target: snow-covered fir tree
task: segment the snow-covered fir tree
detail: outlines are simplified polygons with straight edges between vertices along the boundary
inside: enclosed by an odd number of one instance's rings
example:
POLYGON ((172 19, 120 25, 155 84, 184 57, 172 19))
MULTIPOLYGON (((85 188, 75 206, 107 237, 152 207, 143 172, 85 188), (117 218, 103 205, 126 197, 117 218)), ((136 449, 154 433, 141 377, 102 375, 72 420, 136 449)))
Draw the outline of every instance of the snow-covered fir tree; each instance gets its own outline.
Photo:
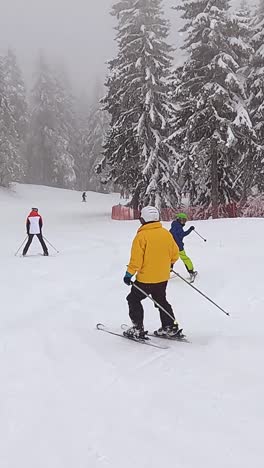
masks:
POLYGON ((256 147, 251 159, 250 164, 248 164, 248 172, 249 186, 257 186, 258 190, 263 193, 264 191, 264 0, 260 0, 259 6, 252 21, 251 28, 252 34, 251 43, 254 50, 252 57, 248 79, 249 106, 251 119, 256 133, 258 146, 256 147))
POLYGON ((177 156, 175 159, 174 174, 178 181, 180 197, 180 203, 183 196, 187 195, 192 199, 194 183, 191 178, 191 173, 190 166, 191 160, 188 151, 188 146, 186 142, 186 123, 191 114, 192 107, 185 104, 188 99, 184 92, 178 93, 178 89, 182 82, 183 65, 179 65, 174 69, 171 76, 169 77, 171 89, 170 96, 171 101, 174 106, 174 111, 172 114, 170 124, 172 131, 167 140, 174 148, 174 152, 177 156))
POLYGON ((72 133, 72 121, 71 104, 66 90, 62 82, 58 78, 56 74, 47 64, 41 55, 38 64, 37 77, 35 85, 32 92, 30 129, 27 150, 29 166, 29 178, 30 182, 68 188, 74 188, 76 179, 76 175, 74 169, 74 157, 72 153, 71 143, 72 133))
MULTIPOLYGON (((64 64, 59 64, 59 67, 54 67, 57 84, 59 90, 58 109, 58 119, 61 123, 61 134, 67 138, 68 142, 67 150, 69 155, 71 155, 71 167, 74 172, 74 187, 79 189, 77 182, 77 162, 80 151, 80 147, 81 133, 79 127, 77 112, 77 101, 72 89, 71 82, 64 64)), ((68 187, 72 188, 72 182, 70 182, 71 175, 69 173, 68 183, 68 187)))
POLYGON ((251 33, 251 25, 252 19, 251 10, 246 0, 242 0, 239 6, 239 8, 232 11, 229 17, 232 23, 232 32, 233 36, 230 41, 230 43, 233 47, 236 53, 240 67, 240 72, 242 67, 248 67, 249 65, 250 57, 253 50, 250 43, 251 33))
POLYGON ((5 79, 8 75, 6 67, 6 60, 2 57, 0 57, 0 186, 8 186, 13 181, 19 181, 23 175, 24 168, 20 150, 20 143, 19 134, 17 128, 17 122, 15 117, 16 113, 16 109, 12 100, 12 94, 10 93, 9 82, 5 79))
POLYGON ((198 2, 193 0, 184 0, 177 9, 183 11, 182 18, 186 20, 183 30, 186 34, 184 48, 189 55, 182 69, 181 82, 176 89, 176 98, 180 103, 180 109, 177 114, 174 136, 176 143, 178 138, 184 155, 183 166, 186 171, 185 176, 191 186, 191 204, 211 208, 214 216, 218 216, 218 207, 241 198, 242 182, 238 168, 248 142, 254 137, 252 126, 246 107, 245 79, 241 70, 250 54, 250 47, 244 39, 244 30, 239 26, 239 21, 228 14, 229 4, 228 0, 203 0, 198 2))
POLYGON ((21 145, 24 143, 28 129, 28 106, 26 96, 26 90, 24 81, 22 75, 22 73, 18 65, 16 55, 10 48, 4 60, 4 68, 6 91, 8 97, 9 105, 15 125, 15 128, 21 145))
POLYGON ((76 188, 80 190, 88 190, 87 186, 89 159, 86 141, 88 132, 87 126, 89 111, 90 102, 86 91, 82 90, 80 94, 76 97, 76 105, 75 109, 77 118, 76 117, 76 122, 78 129, 78 144, 79 142, 78 149, 75 155, 75 161, 76 183, 76 188))
MULTIPOLYGON (((247 81, 248 75, 251 65, 251 57, 254 50, 251 44, 251 39, 252 31, 251 27, 252 21, 252 12, 246 0, 242 0, 238 9, 232 12, 230 16, 232 23, 232 29, 233 37, 231 40, 231 45, 232 45, 237 57, 237 62, 239 65, 238 76, 242 79, 244 87, 245 93, 243 97, 246 95, 245 104, 250 117, 251 117, 248 104, 248 86, 247 81)), ((259 147, 256 133, 254 129, 252 119, 250 132, 243 128, 243 139, 238 132, 238 136, 236 150, 239 154, 239 161, 237 175, 237 179, 241 186, 241 200, 244 202, 251 192, 251 188, 253 184, 252 171, 255 164, 255 155, 259 153, 259 147)))
POLYGON ((105 157, 100 167, 107 167, 109 179, 122 188, 125 193, 132 196, 130 206, 138 208, 143 205, 152 204, 158 207, 177 206, 178 200, 178 189, 177 180, 172 177, 172 167, 174 163, 174 157, 171 153, 171 148, 166 139, 170 133, 169 120, 171 111, 168 95, 169 86, 166 79, 170 71, 171 63, 171 47, 166 43, 169 29, 168 22, 164 19, 160 0, 121 0, 114 4, 112 12, 118 19, 117 34, 118 54, 116 58, 109 63, 110 74, 106 84, 108 92, 104 100, 104 108, 110 115, 110 130, 107 136, 104 153, 105 157))
POLYGON ((102 158, 104 140, 108 129, 109 121, 107 113, 102 111, 100 101, 103 94, 103 88, 98 80, 92 95, 92 102, 88 102, 88 97, 86 100, 82 99, 82 107, 85 101, 86 102, 86 106, 81 113, 80 118, 81 150, 79 164, 80 164, 81 184, 81 189, 86 190, 104 191, 106 190, 105 186, 101 183, 102 178, 98 177, 95 172, 95 168, 102 158))

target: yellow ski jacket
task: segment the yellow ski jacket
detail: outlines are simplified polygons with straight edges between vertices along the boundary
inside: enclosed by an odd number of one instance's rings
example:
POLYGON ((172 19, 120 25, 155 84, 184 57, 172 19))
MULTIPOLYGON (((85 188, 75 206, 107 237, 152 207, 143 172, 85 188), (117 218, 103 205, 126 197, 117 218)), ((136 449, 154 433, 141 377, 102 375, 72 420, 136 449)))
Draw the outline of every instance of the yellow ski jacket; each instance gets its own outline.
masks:
POLYGON ((141 226, 138 230, 137 234, 132 244, 130 261, 127 270, 128 272, 133 275, 137 273, 136 279, 140 282, 145 283, 158 283, 168 281, 170 274, 170 266, 178 260, 179 256, 179 249, 170 232, 163 228, 160 222, 153 222, 141 226))

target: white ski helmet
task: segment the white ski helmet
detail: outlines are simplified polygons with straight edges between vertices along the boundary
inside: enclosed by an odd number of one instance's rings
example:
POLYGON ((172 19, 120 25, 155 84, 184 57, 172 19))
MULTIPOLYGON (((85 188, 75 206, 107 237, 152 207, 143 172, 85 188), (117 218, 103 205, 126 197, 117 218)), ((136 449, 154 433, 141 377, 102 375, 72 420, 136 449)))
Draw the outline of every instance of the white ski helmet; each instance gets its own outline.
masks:
POLYGON ((156 207, 150 206, 146 206, 141 210, 141 214, 140 216, 144 221, 145 223, 150 222, 159 221, 160 217, 160 215, 159 211, 156 207))

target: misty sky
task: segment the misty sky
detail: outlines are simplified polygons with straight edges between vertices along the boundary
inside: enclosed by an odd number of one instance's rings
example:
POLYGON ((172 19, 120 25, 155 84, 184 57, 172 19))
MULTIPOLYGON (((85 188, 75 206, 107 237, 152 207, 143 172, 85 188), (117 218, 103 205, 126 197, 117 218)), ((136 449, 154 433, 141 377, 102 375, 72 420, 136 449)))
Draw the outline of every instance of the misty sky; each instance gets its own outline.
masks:
MULTIPOLYGON (((0 53, 5 53, 5 49, 10 46, 16 50, 19 61, 26 75, 27 82, 31 79, 35 59, 40 49, 47 53, 47 57, 60 62, 64 62, 72 80, 79 87, 84 87, 89 91, 93 86, 97 76, 104 80, 106 69, 105 62, 113 57, 115 52, 114 32, 115 19, 109 14, 113 0, 0 0, 0 53)), ((175 46, 180 39, 177 35, 179 13, 171 10, 171 6, 176 4, 176 0, 164 0, 166 15, 172 22, 172 33, 169 41, 175 46)))
MULTIPOLYGON (((70 73, 71 78, 77 85, 92 87, 97 75, 103 78, 106 69, 105 63, 108 59, 112 58, 115 52, 115 46, 114 39, 115 33, 113 29, 116 23, 109 13, 113 0, 0 0, 0 52, 4 53, 8 46, 15 48, 20 62, 27 75, 27 81, 31 76, 37 53, 41 49, 47 52, 48 57, 60 61, 64 61, 70 73)), ((164 3, 171 18, 176 20, 176 13, 170 12, 169 6, 175 4, 175 0, 165 0, 164 3)))

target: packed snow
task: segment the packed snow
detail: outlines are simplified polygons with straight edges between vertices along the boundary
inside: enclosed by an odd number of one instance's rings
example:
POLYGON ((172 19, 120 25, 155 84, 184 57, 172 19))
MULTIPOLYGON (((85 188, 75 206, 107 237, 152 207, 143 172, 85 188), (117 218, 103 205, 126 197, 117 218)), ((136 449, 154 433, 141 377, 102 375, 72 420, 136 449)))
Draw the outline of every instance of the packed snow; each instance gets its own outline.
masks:
MULTIPOLYGON (((264 346, 264 330, 263 253, 264 219, 238 219, 197 221, 190 223, 208 240, 204 243, 194 232, 185 240, 185 246, 200 275, 194 284, 230 313, 228 317, 179 279, 171 279, 168 288, 168 296, 179 322, 190 340, 190 344, 169 342, 169 350, 162 350, 140 345, 95 330, 96 322, 102 322, 118 330, 121 323, 129 323, 126 300, 129 289, 122 281, 129 258, 131 242, 139 225, 138 221, 111 221, 111 206, 119 202, 119 196, 87 192, 87 203, 81 203, 81 193, 45 187, 17 185, 10 191, 0 189, 1 236, 0 271, 1 296, 0 333, 0 468, 162 468, 257 468, 263 466, 264 376, 263 360, 264 346), (32 206, 37 206, 44 221, 43 235, 59 250, 58 254, 49 246, 50 257, 41 257, 41 244, 34 240, 27 257, 14 256, 25 235, 25 219, 32 206)), ((158 313, 150 301, 145 300, 145 328, 152 331, 159 326, 158 313)), ((180 260, 174 267, 186 278, 184 267, 180 260)))

